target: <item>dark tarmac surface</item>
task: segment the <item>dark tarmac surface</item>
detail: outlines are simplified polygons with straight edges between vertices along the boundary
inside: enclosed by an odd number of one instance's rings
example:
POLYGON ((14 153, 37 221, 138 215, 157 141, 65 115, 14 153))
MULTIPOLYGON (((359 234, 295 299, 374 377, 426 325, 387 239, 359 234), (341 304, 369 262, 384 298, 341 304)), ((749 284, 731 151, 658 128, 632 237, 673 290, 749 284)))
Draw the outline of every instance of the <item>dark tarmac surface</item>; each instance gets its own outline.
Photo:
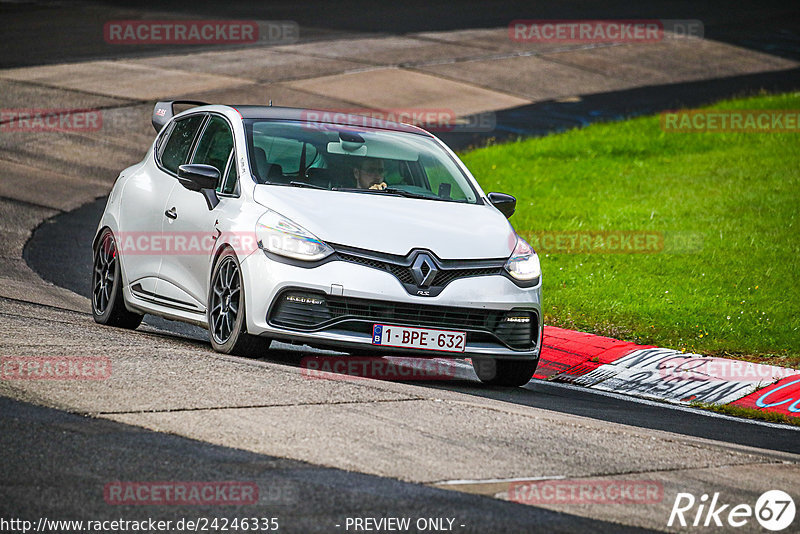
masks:
POLYGON ((406 517, 413 518, 454 517, 454 532, 646 532, 641 530, 494 499, 306 464, 217 446, 103 420, 95 420, 0 397, 0 460, 4 466, 0 489, 0 518, 36 521, 43 517, 52 520, 170 520, 206 518, 278 518, 279 532, 344 532, 346 517, 406 517), (109 505, 104 498, 104 486, 113 481, 138 482, 234 481, 257 484, 259 501, 252 505, 109 505))
POLYGON ((300 40, 316 40, 339 34, 402 34, 415 32, 498 27, 517 19, 696 19, 703 21, 706 37, 787 58, 800 58, 800 13, 792 2, 773 0, 734 2, 671 2, 664 0, 644 3, 619 0, 596 2, 577 0, 554 3, 536 3, 507 0, 488 3, 475 0, 455 4, 443 1, 414 0, 401 3, 354 1, 332 3, 318 0, 308 2, 236 0, 222 3, 205 3, 188 0, 162 2, 119 0, 102 2, 59 2, 25 1, 0 4, 0 15, 4 22, 0 40, 0 68, 92 59, 143 56, 185 51, 185 47, 174 45, 125 46, 108 44, 103 39, 103 25, 110 20, 163 19, 288 20, 297 22, 301 29, 300 40))

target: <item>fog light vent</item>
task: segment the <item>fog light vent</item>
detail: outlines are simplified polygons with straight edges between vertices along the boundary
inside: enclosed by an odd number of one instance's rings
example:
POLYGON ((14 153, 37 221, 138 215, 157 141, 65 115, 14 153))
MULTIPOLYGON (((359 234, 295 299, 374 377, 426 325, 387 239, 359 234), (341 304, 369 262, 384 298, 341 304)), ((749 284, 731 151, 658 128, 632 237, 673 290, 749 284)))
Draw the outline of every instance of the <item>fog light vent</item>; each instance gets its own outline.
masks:
POLYGON ((513 348, 521 349, 530 348, 532 345, 532 334, 534 330, 535 317, 531 313, 522 311, 512 311, 506 313, 499 321, 495 330, 495 334, 506 343, 513 348))
POLYGON ((288 292, 279 297, 272 309, 269 319, 271 323, 281 326, 292 327, 307 327, 316 326, 329 321, 332 317, 327 305, 326 298, 322 295, 298 292, 288 292))

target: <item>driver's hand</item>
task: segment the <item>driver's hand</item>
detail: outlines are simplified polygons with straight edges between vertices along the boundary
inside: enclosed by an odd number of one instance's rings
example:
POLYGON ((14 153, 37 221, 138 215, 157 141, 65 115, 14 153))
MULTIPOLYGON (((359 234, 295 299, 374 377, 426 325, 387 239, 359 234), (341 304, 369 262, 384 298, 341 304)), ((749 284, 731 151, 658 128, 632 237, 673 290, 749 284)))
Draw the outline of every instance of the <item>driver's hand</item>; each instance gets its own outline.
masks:
POLYGON ((377 183, 370 186, 369 189, 378 190, 382 190, 386 188, 387 188, 387 184, 384 182, 379 182, 381 183, 377 183))

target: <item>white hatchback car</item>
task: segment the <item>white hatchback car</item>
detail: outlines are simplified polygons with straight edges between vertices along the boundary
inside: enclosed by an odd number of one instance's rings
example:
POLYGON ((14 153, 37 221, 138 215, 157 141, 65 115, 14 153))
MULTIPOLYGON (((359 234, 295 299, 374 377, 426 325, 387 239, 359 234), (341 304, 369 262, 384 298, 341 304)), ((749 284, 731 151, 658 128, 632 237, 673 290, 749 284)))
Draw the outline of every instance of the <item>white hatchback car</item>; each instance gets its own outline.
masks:
POLYGON ((143 160, 121 172, 111 191, 94 241, 93 314, 98 323, 136 329, 145 313, 208 327, 213 348, 224 353, 250 353, 265 340, 278 340, 359 353, 424 357, 470 357, 481 381, 501 385, 526 384, 536 369, 542 341, 540 262, 536 254, 508 222, 517 202, 510 195, 484 192, 458 157, 437 137, 418 127, 351 116, 329 122, 312 121, 308 110, 274 107, 205 105, 194 101, 157 102, 152 123, 159 133, 143 160), (195 105, 175 115, 175 103, 195 105))

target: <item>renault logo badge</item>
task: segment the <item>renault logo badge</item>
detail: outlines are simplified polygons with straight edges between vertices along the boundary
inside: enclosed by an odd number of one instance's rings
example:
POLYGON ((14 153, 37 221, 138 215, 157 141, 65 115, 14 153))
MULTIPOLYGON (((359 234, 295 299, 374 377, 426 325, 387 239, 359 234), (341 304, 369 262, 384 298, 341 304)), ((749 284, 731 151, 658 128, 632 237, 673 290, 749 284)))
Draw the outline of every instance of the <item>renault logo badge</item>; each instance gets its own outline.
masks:
POLYGON ((434 262, 428 255, 423 253, 418 255, 411 268, 412 276, 419 287, 428 287, 431 285, 439 271, 434 262))

